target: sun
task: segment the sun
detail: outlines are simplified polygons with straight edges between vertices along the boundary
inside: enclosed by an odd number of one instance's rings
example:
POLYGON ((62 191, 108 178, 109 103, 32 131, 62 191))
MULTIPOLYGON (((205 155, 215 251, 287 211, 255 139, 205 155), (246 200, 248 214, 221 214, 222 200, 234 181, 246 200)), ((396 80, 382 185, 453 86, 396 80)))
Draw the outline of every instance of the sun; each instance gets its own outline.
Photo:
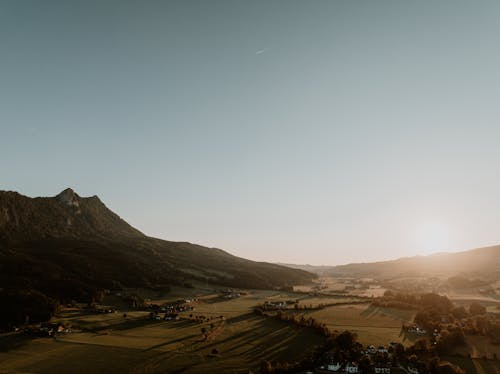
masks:
POLYGON ((417 231, 417 248, 421 255, 427 255, 438 252, 448 250, 450 246, 450 231, 448 226, 441 222, 431 221, 421 224, 417 231))

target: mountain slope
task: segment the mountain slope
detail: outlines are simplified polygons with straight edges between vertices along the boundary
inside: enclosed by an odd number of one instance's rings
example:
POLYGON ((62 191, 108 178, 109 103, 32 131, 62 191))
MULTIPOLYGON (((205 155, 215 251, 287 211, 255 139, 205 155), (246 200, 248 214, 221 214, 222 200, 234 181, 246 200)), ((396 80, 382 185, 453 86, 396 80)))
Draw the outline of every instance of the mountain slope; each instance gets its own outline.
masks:
POLYGON ((42 198, 30 198, 14 192, 0 192, 0 292, 15 292, 12 300, 39 299, 46 297, 52 300, 66 301, 71 299, 88 302, 99 298, 103 290, 127 287, 138 287, 167 290, 171 285, 185 285, 195 281, 230 287, 267 288, 286 287, 311 281, 314 274, 273 264, 256 262, 237 257, 219 249, 205 247, 185 242, 172 242, 148 237, 129 225, 104 205, 97 197, 83 198, 69 189, 54 197, 42 198))

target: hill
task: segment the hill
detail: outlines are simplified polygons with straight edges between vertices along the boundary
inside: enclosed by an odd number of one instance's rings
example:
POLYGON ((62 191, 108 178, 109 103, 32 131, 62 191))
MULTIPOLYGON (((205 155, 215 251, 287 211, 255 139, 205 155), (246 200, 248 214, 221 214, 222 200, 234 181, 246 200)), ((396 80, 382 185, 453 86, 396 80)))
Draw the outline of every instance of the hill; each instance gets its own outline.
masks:
POLYGON ((220 249, 204 247, 186 242, 174 242, 148 237, 128 224, 104 205, 98 197, 82 198, 69 188, 55 197, 31 198, 12 192, 0 192, 0 295, 3 305, 10 305, 1 312, 8 315, 20 316, 29 313, 18 309, 23 305, 33 314, 33 304, 46 315, 56 303, 74 300, 88 302, 99 299, 105 291, 133 287, 167 290, 173 285, 189 286, 196 281, 228 287, 269 288, 281 288, 311 281, 314 274, 273 264, 252 261, 234 256, 220 249), (6 310, 15 306, 19 306, 10 312, 6 310))
POLYGON ((500 278, 500 245, 453 253, 441 253, 425 256, 419 256, 404 258, 388 261, 368 263, 357 263, 335 266, 285 265, 294 268, 309 271, 324 275, 355 277, 372 277, 379 278, 384 277, 389 278, 413 276, 438 277, 447 277, 465 274, 473 276, 482 277, 500 278))

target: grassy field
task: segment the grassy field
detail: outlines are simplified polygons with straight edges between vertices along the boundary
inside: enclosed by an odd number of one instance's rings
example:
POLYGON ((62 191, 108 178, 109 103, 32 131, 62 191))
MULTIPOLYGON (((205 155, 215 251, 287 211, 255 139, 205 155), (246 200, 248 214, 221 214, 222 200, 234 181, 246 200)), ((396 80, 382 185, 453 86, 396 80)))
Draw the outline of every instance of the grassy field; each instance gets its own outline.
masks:
POLYGON ((106 373, 113 372, 136 373, 177 372, 202 373, 232 373, 245 372, 249 368, 256 370, 262 360, 299 360, 307 351, 306 347, 322 344, 323 338, 311 330, 297 327, 286 323, 253 315, 252 308, 258 300, 273 293, 251 294, 235 300, 222 300, 215 296, 203 298, 197 305, 195 311, 183 313, 186 319, 191 314, 214 318, 203 324, 188 320, 172 321, 148 320, 148 312, 127 312, 126 319, 122 313, 110 314, 83 314, 77 311, 69 311, 57 319, 72 323, 76 332, 53 338, 27 339, 15 334, 9 337, 11 344, 4 344, 0 357, 0 373, 22 372, 51 373, 106 373), (201 331, 202 327, 208 331, 205 338, 201 331))
POLYGON ((401 328, 403 323, 408 323, 413 320, 414 311, 375 307, 368 304, 343 305, 335 306, 315 311, 305 313, 306 315, 326 324, 329 329, 341 331, 348 330, 356 333, 360 342, 364 344, 385 345, 393 341, 400 342, 404 344, 411 344, 416 337, 403 333, 401 328))
POLYGON ((483 359, 474 359, 462 357, 455 357, 452 356, 448 357, 444 357, 443 359, 461 367, 467 374, 500 374, 500 361, 487 360, 483 359))
MULTIPOLYGON (((322 343, 323 338, 313 331, 276 320, 255 315, 252 308, 267 301, 300 300, 298 305, 339 304, 319 310, 288 312, 310 316, 325 324, 332 330, 349 330, 356 333, 360 342, 364 344, 385 345, 392 341, 398 341, 409 346, 418 336, 404 333, 401 328, 402 324, 412 322, 414 311, 375 307, 368 303, 356 304, 360 299, 353 296, 312 296, 303 293, 254 290, 245 290, 242 298, 226 299, 206 289, 202 293, 179 288, 166 296, 153 293, 143 295, 153 302, 170 301, 185 297, 197 296, 199 301, 191 303, 195 310, 181 313, 182 319, 178 321, 158 321, 148 319, 149 312, 126 310, 126 318, 122 312, 109 314, 90 314, 82 310, 66 310, 54 320, 71 324, 74 332, 54 338, 28 338, 20 334, 5 334, 0 337, 0 373, 32 372, 37 373, 107 373, 112 372, 135 373, 156 373, 160 372, 179 373, 243 373, 250 369, 256 371, 262 360, 279 361, 297 361, 306 353, 308 348, 322 343), (202 323, 194 320, 201 315, 208 319, 202 323), (206 329, 206 336, 202 332, 202 328, 206 329)), ((462 366, 466 365, 467 373, 480 374, 500 374, 497 363, 490 360, 474 359, 486 355, 490 357, 496 348, 480 337, 469 337, 465 354, 471 351, 473 359, 451 357, 446 359, 462 366)), ((111 297, 106 300, 118 307, 119 298, 111 297)))
POLYGON ((467 335, 466 338, 466 346, 457 347, 454 351, 454 353, 465 356, 469 355, 473 358, 493 358, 495 353, 500 359, 500 346, 492 344, 491 338, 487 336, 467 335))

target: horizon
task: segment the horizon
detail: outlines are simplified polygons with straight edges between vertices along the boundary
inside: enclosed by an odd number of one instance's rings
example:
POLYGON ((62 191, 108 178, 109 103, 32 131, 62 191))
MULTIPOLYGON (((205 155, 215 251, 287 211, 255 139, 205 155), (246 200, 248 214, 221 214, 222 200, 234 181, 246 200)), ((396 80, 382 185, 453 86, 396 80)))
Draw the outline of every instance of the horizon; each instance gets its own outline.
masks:
POLYGON ((110 209, 146 235, 172 241, 184 241, 222 249, 240 257, 269 262, 328 265, 378 261, 487 247, 500 243, 500 201, 493 198, 500 188, 500 173, 496 164, 500 154, 496 141, 500 136, 500 98, 499 3, 425 2, 410 5, 392 1, 331 2, 203 1, 140 4, 134 1, 74 2, 55 1, 8 1, 0 4, 0 37, 4 57, 0 63, 0 97, 5 106, 0 116, 0 147, 2 187, 31 197, 54 196, 69 185, 81 196, 97 195, 110 209))
MULTIPOLYGON (((374 263, 395 261, 405 259, 409 259, 421 257, 428 257, 452 254, 457 254, 500 246, 500 243, 485 246, 470 248, 447 251, 436 252, 425 254, 419 254, 400 257, 390 258, 371 261, 350 262, 333 264, 325 263, 318 264, 310 263, 290 263, 279 261, 270 262, 280 265, 287 266, 300 266, 323 267, 332 267, 355 264, 370 264, 374 263)), ((83 199, 95 197, 99 198, 103 204, 107 206, 105 201, 104 201, 97 195, 87 196, 83 196, 78 193, 78 191, 71 187, 66 187, 57 194, 49 196, 31 196, 25 195, 17 191, 5 191, 8 192, 15 192, 30 198, 54 198, 66 191, 70 190, 83 199)), ((215 247, 210 247, 208 248, 220 249, 234 255, 230 249, 215 247)), ((198 243, 186 241, 177 241, 180 242, 186 242, 197 245, 203 245, 203 243, 198 243)), ((139 230, 145 235, 149 237, 155 238, 155 237, 150 236, 146 234, 139 228, 132 226, 134 228, 139 230)), ((125 219, 120 216, 118 212, 112 211, 122 219, 125 219)), ((248 258, 249 260, 260 261, 257 259, 248 258)), ((156 238, 159 239, 169 241, 168 239, 162 238, 156 238)), ((1 193, 4 190, 0 190, 1 193)))

